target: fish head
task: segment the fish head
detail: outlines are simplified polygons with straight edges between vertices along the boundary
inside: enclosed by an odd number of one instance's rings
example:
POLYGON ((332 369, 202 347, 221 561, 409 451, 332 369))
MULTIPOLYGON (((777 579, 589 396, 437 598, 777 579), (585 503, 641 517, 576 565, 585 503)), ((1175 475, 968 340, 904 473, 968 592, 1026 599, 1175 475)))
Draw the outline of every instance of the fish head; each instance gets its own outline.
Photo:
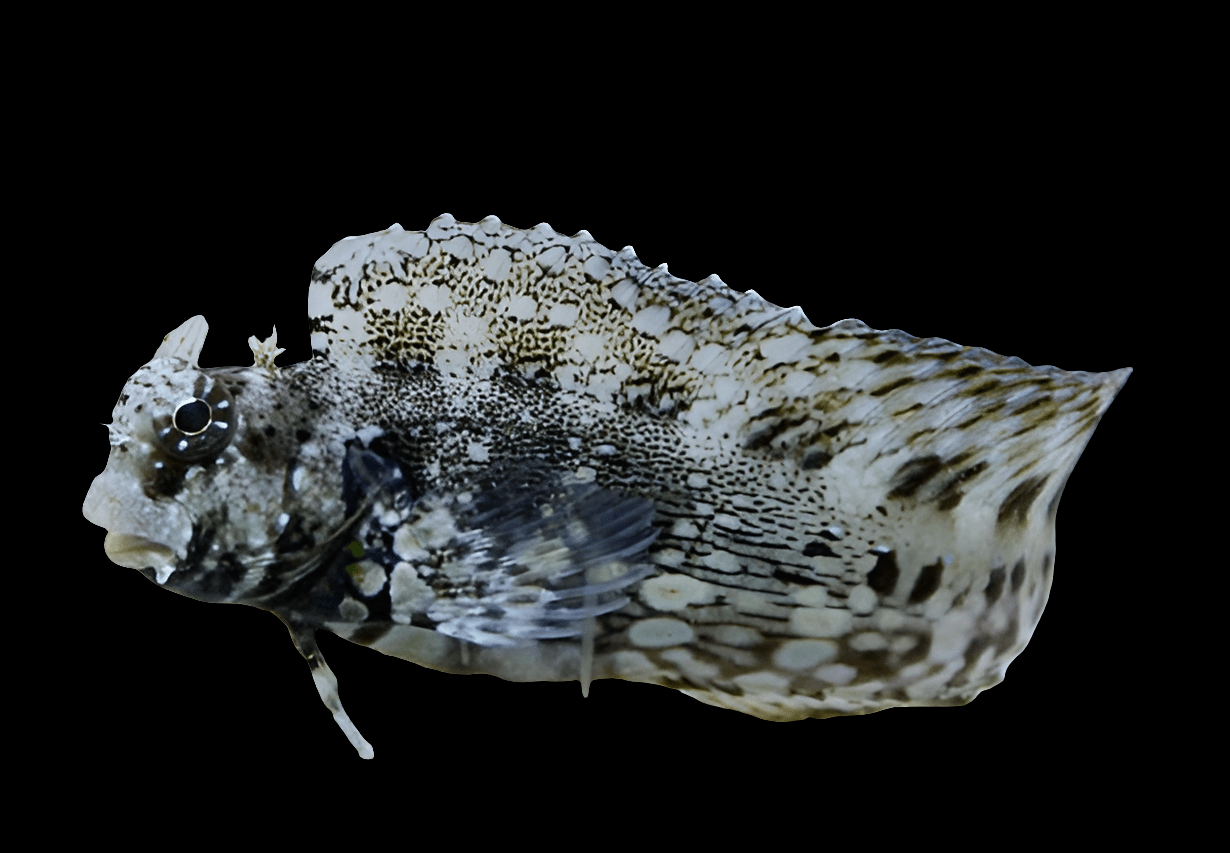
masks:
POLYGON ((304 457, 321 445, 296 439, 312 431, 301 419, 313 409, 293 399, 292 385, 259 350, 255 367, 202 369, 196 364, 207 326, 197 316, 166 337, 153 358, 128 379, 107 425, 111 447, 106 469, 94 479, 82 507, 85 518, 107 530, 103 549, 115 564, 137 569, 160 585, 200 600, 257 603, 284 588, 306 570, 345 514, 336 467, 313 465, 304 457))

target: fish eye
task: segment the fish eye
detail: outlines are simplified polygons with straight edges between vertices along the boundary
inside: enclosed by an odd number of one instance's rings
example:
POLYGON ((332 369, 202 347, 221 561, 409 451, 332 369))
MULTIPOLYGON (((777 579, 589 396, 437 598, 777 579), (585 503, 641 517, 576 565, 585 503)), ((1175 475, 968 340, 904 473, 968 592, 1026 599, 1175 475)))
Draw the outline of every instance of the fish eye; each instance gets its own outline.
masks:
POLYGON ((206 429, 212 421, 212 413, 208 404, 196 398, 180 404, 173 417, 173 424, 175 428, 187 435, 197 435, 206 429))
POLYGON ((181 399, 168 411, 156 413, 153 418, 155 433, 162 448, 173 458, 183 461, 195 461, 217 453, 227 447, 235 431, 235 418, 237 414, 232 396, 223 383, 203 373, 197 380, 193 396, 181 399))

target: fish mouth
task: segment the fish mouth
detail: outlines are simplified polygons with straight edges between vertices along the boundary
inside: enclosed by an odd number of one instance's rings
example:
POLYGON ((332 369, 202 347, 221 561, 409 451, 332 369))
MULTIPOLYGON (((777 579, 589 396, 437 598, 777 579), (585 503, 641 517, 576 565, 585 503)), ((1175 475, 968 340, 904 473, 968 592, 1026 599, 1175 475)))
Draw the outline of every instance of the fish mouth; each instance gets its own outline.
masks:
POLYGON ((117 565, 135 569, 152 568, 156 573, 159 584, 163 583, 175 569, 175 554, 173 549, 165 545, 135 534, 108 531, 104 543, 104 550, 108 558, 117 565))

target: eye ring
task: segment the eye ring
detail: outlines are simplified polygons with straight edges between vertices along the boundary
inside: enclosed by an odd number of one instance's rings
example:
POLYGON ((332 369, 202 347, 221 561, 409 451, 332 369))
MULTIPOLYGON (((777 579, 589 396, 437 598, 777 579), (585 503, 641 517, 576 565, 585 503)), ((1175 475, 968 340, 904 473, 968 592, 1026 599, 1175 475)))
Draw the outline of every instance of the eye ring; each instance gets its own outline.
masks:
POLYGON ((223 383, 205 374, 200 374, 193 390, 193 395, 184 397, 169 411, 154 416, 154 428, 158 442, 171 457, 183 461, 196 461, 218 453, 228 445, 235 431, 236 410, 233 398, 223 383))

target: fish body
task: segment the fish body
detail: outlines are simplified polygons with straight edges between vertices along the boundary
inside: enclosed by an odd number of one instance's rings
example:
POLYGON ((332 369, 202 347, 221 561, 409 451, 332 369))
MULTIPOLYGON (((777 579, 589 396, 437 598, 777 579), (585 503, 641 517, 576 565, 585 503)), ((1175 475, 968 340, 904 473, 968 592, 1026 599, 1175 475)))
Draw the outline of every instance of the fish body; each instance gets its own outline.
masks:
POLYGON ((444 215, 423 232, 387 231, 340 241, 316 263, 308 290, 313 359, 278 368, 276 337, 252 343, 252 368, 199 368, 207 326, 196 316, 174 331, 124 387, 110 424, 111 456, 84 501, 86 518, 107 529, 106 554, 167 588, 204 601, 251 604, 279 615, 309 663, 322 698, 361 756, 374 753, 342 709, 334 677, 314 643, 318 628, 435 670, 490 673, 514 681, 625 679, 667 685, 711 704, 774 720, 867 713, 894 706, 963 704, 996 682, 1030 639, 1048 597, 1055 557, 1054 518, 1063 483, 1130 369, 1097 375, 1035 366, 979 349, 843 321, 825 328, 711 277, 693 284, 578 235, 510 228, 492 217, 469 225, 444 215))

